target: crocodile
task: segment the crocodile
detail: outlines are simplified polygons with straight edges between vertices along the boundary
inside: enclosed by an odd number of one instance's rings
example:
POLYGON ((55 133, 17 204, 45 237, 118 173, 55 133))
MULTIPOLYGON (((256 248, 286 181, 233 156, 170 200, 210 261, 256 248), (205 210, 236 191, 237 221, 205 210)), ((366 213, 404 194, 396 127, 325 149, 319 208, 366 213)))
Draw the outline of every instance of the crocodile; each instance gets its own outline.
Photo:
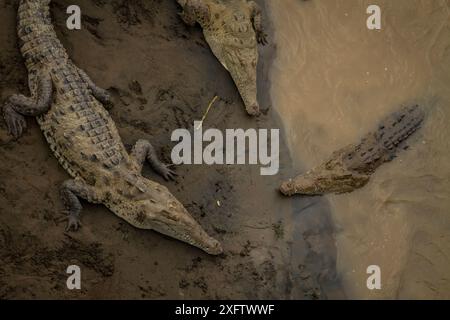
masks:
POLYGON ((183 10, 180 15, 183 21, 189 26, 193 26, 197 23, 201 26, 206 40, 214 54, 231 75, 243 100, 247 113, 252 116, 260 115, 260 108, 257 99, 257 73, 258 53, 257 44, 267 45, 267 37, 262 24, 262 13, 260 8, 254 1, 242 0, 177 0, 183 10))
POLYGON ((327 161, 302 175, 284 182, 280 186, 281 193, 289 197, 295 194, 310 196, 315 196, 330 193, 340 194, 351 192, 366 185, 376 169, 384 163, 391 161, 396 157, 396 153, 400 150, 409 148, 404 142, 423 125, 424 117, 424 112, 417 104, 403 108, 382 120, 377 129, 364 136, 359 143, 347 146, 333 153, 327 161))
POLYGON ((25 116, 35 117, 52 152, 71 177, 62 184, 60 193, 64 204, 68 231, 77 231, 81 225, 80 216, 82 208, 80 198, 92 203, 103 204, 115 214, 137 228, 155 231, 197 247, 210 254, 217 255, 222 253, 221 243, 209 236, 184 207, 165 186, 143 177, 141 172, 146 159, 155 171, 167 180, 174 178, 175 173, 158 159, 155 149, 147 140, 138 140, 129 154, 126 150, 114 122, 105 108, 112 101, 107 91, 95 85, 88 75, 71 61, 66 51, 57 37, 50 16, 50 0, 21 0, 18 9, 18 23, 17 27, 20 49, 28 71, 28 81, 31 96, 13 95, 8 98, 3 107, 3 114, 9 134, 18 139, 26 128, 25 116))

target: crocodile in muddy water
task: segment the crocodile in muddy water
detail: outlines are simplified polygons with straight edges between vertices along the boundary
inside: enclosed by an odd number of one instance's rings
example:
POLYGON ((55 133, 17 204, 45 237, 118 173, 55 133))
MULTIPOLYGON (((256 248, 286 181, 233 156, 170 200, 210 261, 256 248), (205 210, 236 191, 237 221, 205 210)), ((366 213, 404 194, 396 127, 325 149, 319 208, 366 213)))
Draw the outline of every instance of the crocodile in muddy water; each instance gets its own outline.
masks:
POLYGON ((255 116, 260 114, 260 108, 257 99, 257 73, 258 53, 257 44, 267 45, 266 35, 262 25, 262 16, 260 7, 253 1, 243 0, 177 0, 183 9, 181 16, 184 22, 191 26, 199 23, 203 30, 204 36, 212 51, 221 63, 230 73, 244 102, 248 114, 255 116))
POLYGON ((381 122, 377 130, 368 134, 357 144, 347 146, 333 153, 329 160, 315 168, 293 179, 288 180, 281 185, 280 190, 284 195, 290 196, 296 194, 313 196, 329 193, 334 193, 338 194, 351 192, 367 184, 371 176, 379 166, 394 159, 397 152, 401 149, 407 148, 404 143, 410 136, 420 128, 424 118, 424 114, 422 110, 417 104, 413 106, 404 108, 388 117, 381 122))
POLYGON ((209 236, 167 188, 142 176, 141 172, 144 161, 148 160, 154 170, 167 179, 173 178, 174 173, 158 160, 155 150, 149 142, 144 140, 138 141, 130 154, 127 153, 113 120, 103 106, 109 102, 109 96, 106 91, 96 86, 86 73, 73 64, 57 37, 51 22, 49 8, 50 0, 21 0, 18 11, 18 31, 21 52, 25 60, 29 75, 29 88, 32 96, 14 95, 8 99, 3 108, 3 114, 9 133, 17 139, 22 135, 26 125, 25 116, 36 117, 43 133, 55 156, 72 178, 64 182, 61 189, 61 194, 68 216, 68 229, 78 229, 80 225, 79 217, 82 209, 79 198, 85 199, 90 202, 103 204, 117 215, 136 227, 143 229, 151 229, 195 246, 211 254, 220 254, 222 250, 220 243, 209 236))

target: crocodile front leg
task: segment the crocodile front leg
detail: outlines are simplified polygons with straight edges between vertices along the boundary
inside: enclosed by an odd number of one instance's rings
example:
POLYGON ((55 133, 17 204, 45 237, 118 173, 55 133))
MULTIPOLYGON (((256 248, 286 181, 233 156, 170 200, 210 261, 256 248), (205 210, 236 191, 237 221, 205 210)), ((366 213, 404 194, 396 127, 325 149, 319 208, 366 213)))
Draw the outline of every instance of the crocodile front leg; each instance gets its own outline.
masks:
POLYGON ((79 74, 83 81, 88 87, 92 94, 99 102, 103 104, 105 108, 110 109, 112 108, 112 104, 110 95, 108 91, 96 85, 83 69, 77 68, 79 74))
POLYGON ((148 161, 154 170, 166 180, 174 180, 176 173, 169 169, 167 165, 163 163, 159 160, 155 150, 151 143, 146 140, 139 140, 135 145, 131 153, 131 157, 135 159, 141 170, 144 162, 146 160, 148 161))
POLYGON ((254 30, 255 30, 257 42, 262 45, 264 45, 268 44, 267 38, 267 34, 265 33, 264 28, 262 24, 262 12, 258 4, 253 1, 249 1, 250 8, 251 12, 251 17, 254 30))
POLYGON ((94 188, 88 185, 84 182, 78 179, 70 179, 72 180, 67 180, 62 184, 61 191, 61 197, 64 203, 67 215, 68 222, 67 224, 66 231, 70 231, 72 230, 76 231, 81 227, 80 219, 80 215, 82 208, 82 206, 78 198, 78 197, 94 203, 99 202, 98 197, 96 193, 94 188))
POLYGON ((30 78, 30 88, 33 96, 29 97, 19 94, 10 96, 3 108, 3 114, 9 134, 10 134, 16 139, 20 137, 26 128, 26 122, 24 116, 38 116, 46 112, 49 108, 51 104, 53 85, 50 75, 45 72, 38 73, 35 78, 30 78), (37 88, 34 90, 31 88, 37 88))

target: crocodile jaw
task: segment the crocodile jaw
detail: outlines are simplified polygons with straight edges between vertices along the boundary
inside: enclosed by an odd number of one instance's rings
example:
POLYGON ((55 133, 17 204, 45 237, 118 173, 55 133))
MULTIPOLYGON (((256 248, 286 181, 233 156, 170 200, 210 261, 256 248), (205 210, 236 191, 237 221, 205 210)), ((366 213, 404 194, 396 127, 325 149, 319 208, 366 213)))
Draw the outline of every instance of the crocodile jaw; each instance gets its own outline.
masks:
POLYGON ((183 207, 180 207, 181 211, 173 212, 162 212, 150 218, 144 228, 151 229, 194 246, 212 255, 219 255, 223 253, 222 247, 219 241, 209 236, 204 230, 183 207))
POLYGON ((294 179, 291 179, 282 183, 280 187, 280 191, 283 195, 290 196, 295 194, 312 196, 317 195, 321 195, 325 193, 318 180, 314 180, 306 175, 304 176, 299 176, 294 179))
POLYGON ((280 187, 281 193, 287 196, 291 196, 295 194, 310 196, 314 196, 323 195, 329 193, 333 193, 338 194, 350 192, 363 186, 368 182, 369 176, 359 174, 355 172, 344 171, 338 172, 324 169, 319 171, 310 171, 293 179, 284 182, 280 187))
POLYGON ((154 187, 148 185, 149 188, 144 192, 139 192, 132 194, 125 194, 107 205, 115 214, 121 217, 134 226, 140 229, 153 230, 167 236, 184 242, 201 249, 207 253, 213 255, 220 255, 223 251, 221 244, 215 239, 209 236, 184 207, 170 192, 166 187, 159 185, 154 187))
POLYGON ((256 116, 260 115, 260 107, 257 98, 257 81, 256 77, 257 71, 256 67, 257 65, 257 52, 255 49, 241 48, 236 50, 233 52, 227 52, 228 56, 226 65, 222 61, 225 59, 219 59, 226 67, 226 68, 230 73, 235 83, 244 103, 247 113, 252 116, 256 116))

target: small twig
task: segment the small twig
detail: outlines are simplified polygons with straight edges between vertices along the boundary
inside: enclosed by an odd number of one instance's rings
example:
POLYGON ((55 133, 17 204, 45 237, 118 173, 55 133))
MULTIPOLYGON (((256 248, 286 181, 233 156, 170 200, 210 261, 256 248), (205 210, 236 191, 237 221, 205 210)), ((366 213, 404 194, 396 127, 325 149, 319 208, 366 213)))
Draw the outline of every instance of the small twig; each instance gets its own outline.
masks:
POLYGON ((209 104, 208 107, 205 112, 201 120, 199 126, 195 129, 198 130, 199 130, 207 116, 211 108, 218 98, 218 96, 216 95, 209 104))

